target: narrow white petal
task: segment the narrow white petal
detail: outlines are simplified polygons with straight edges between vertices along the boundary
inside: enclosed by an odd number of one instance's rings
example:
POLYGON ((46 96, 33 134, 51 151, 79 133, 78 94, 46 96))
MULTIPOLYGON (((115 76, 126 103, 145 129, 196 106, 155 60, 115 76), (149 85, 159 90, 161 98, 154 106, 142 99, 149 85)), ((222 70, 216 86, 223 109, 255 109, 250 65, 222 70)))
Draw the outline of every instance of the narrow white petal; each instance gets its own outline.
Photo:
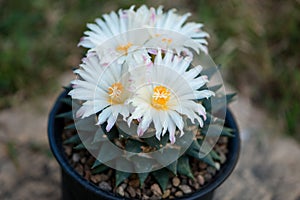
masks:
POLYGON ((111 107, 109 107, 105 109, 99 114, 98 119, 97 125, 103 124, 106 120, 107 122, 108 117, 111 115, 112 111, 111 107))
POLYGON ((185 77, 188 81, 189 80, 193 79, 201 73, 202 69, 203 69, 201 65, 199 65, 189 70, 184 76, 184 79, 185 77))
POLYGON ((106 131, 109 132, 115 123, 117 119, 118 118, 112 115, 110 115, 107 121, 106 131))
POLYGON ((168 113, 165 111, 160 111, 159 113, 158 111, 160 121, 162 125, 163 129, 162 131, 162 135, 164 135, 166 132, 168 128, 168 124, 170 120, 169 121, 168 113))
POLYGON ((176 140, 175 135, 176 126, 174 122, 170 121, 168 124, 169 138, 169 139, 171 142, 171 144, 174 144, 176 140))
POLYGON ((156 112, 154 112, 153 115, 153 120, 154 126, 156 130, 156 137, 159 141, 160 139, 160 138, 162 130, 162 126, 159 116, 160 115, 156 112))
POLYGON ((215 95, 215 93, 209 90, 203 90, 199 91, 195 91, 194 94, 194 95, 196 99, 202 99, 206 98, 207 99, 210 97, 215 95))
POLYGON ((174 111, 170 111, 169 114, 172 120, 176 125, 181 132, 183 132, 183 128, 184 124, 182 117, 176 112, 174 111))
POLYGON ((201 76, 195 79, 192 80, 194 81, 191 81, 190 85, 191 85, 193 89, 198 89, 202 87, 204 85, 209 81, 207 76, 201 76))

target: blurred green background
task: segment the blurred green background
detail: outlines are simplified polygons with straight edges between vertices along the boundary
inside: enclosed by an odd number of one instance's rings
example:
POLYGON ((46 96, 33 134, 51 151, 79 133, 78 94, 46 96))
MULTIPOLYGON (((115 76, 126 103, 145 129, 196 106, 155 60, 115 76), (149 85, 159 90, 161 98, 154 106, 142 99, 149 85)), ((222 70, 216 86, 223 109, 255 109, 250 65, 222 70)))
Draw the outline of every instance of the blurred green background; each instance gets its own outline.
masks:
POLYGON ((200 0, 174 1, 136 1, 74 0, 33 0, 29 1, 9 0, 0 0, 0 110, 18 104, 34 96, 50 92, 53 88, 58 87, 55 83, 58 75, 77 66, 85 51, 81 48, 77 48, 77 44, 86 27, 86 22, 93 22, 96 17, 100 17, 103 13, 123 7, 127 8, 133 4, 138 6, 144 4, 151 6, 163 5, 166 9, 176 7, 180 13, 193 12, 191 19, 205 24, 204 29, 210 33, 209 46, 210 53, 217 64, 222 64, 222 69, 227 81, 235 87, 239 94, 250 98, 252 102, 275 118, 286 134, 291 135, 299 140, 300 120, 300 61, 299 57, 300 45, 300 0, 293 0, 269 0, 265 1, 251 0, 230 0, 226 1, 212 0, 208 1, 200 0))

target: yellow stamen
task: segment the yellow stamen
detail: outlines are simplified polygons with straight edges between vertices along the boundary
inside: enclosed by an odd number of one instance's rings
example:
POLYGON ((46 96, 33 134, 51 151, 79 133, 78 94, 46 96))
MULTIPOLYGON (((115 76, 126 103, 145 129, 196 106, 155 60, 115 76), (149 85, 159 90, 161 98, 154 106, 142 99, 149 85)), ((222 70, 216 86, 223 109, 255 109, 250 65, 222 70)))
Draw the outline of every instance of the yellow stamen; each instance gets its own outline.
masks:
POLYGON ((157 109, 160 110, 167 110, 168 108, 167 104, 170 99, 171 92, 170 94, 170 92, 166 87, 162 86, 157 86, 153 89, 152 102, 152 106, 157 109))
POLYGON ((120 104, 121 102, 121 95, 123 91, 123 85, 121 83, 117 82, 117 83, 112 84, 112 86, 108 88, 109 99, 109 103, 114 104, 120 104))
POLYGON ((162 38, 162 42, 165 42, 169 44, 170 45, 172 43, 172 39, 168 38, 162 38))
POLYGON ((130 43, 128 43, 125 45, 119 45, 116 49, 117 51, 127 54, 128 52, 128 50, 133 44, 129 42, 130 43))

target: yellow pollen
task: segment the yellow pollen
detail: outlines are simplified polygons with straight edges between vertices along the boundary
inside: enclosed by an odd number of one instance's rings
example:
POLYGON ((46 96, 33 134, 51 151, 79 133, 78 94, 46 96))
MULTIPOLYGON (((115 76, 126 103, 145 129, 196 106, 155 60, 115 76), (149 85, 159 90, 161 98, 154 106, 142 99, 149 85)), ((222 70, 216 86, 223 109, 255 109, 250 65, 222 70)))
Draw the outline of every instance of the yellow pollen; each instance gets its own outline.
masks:
POLYGON ((125 45, 119 45, 116 49, 116 50, 121 52, 125 52, 126 55, 128 52, 128 50, 133 44, 129 42, 130 43, 128 43, 125 45))
POLYGON ((165 43, 171 44, 172 43, 172 39, 168 38, 162 38, 162 42, 167 42, 165 43))
POLYGON ((123 89, 123 85, 121 83, 117 82, 117 83, 112 84, 112 86, 108 88, 109 99, 109 103, 114 104, 120 104, 121 102, 121 96, 123 89))
POLYGON ((162 86, 157 86, 153 89, 152 102, 152 106, 157 109, 160 110, 167 110, 168 108, 167 104, 170 98, 171 93, 170 92, 166 87, 162 86))

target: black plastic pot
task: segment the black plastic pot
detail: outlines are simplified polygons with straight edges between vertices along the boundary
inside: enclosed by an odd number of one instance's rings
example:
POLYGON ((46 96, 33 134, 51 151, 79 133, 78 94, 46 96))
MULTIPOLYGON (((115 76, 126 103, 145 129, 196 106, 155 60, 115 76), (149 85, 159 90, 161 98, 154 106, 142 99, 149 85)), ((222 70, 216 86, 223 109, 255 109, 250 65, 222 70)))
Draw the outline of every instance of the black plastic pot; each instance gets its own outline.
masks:
MULTIPOLYGON (((58 114, 64 112, 68 111, 72 108, 61 102, 61 99, 67 96, 67 91, 63 91, 58 98, 49 116, 48 127, 48 133, 49 143, 53 154, 60 165, 62 177, 62 200, 98 200, 107 199, 116 200, 127 199, 115 195, 115 194, 100 190, 97 186, 91 183, 78 174, 69 164, 62 145, 62 137, 61 137, 64 127, 64 119, 54 117, 58 114)), ((228 109, 225 121, 226 125, 234 130, 235 137, 229 139, 229 154, 227 155, 227 159, 225 163, 211 182, 198 191, 188 196, 183 197, 179 199, 196 200, 212 200, 214 190, 226 180, 233 170, 237 162, 239 156, 240 140, 238 128, 232 113, 228 109)))

